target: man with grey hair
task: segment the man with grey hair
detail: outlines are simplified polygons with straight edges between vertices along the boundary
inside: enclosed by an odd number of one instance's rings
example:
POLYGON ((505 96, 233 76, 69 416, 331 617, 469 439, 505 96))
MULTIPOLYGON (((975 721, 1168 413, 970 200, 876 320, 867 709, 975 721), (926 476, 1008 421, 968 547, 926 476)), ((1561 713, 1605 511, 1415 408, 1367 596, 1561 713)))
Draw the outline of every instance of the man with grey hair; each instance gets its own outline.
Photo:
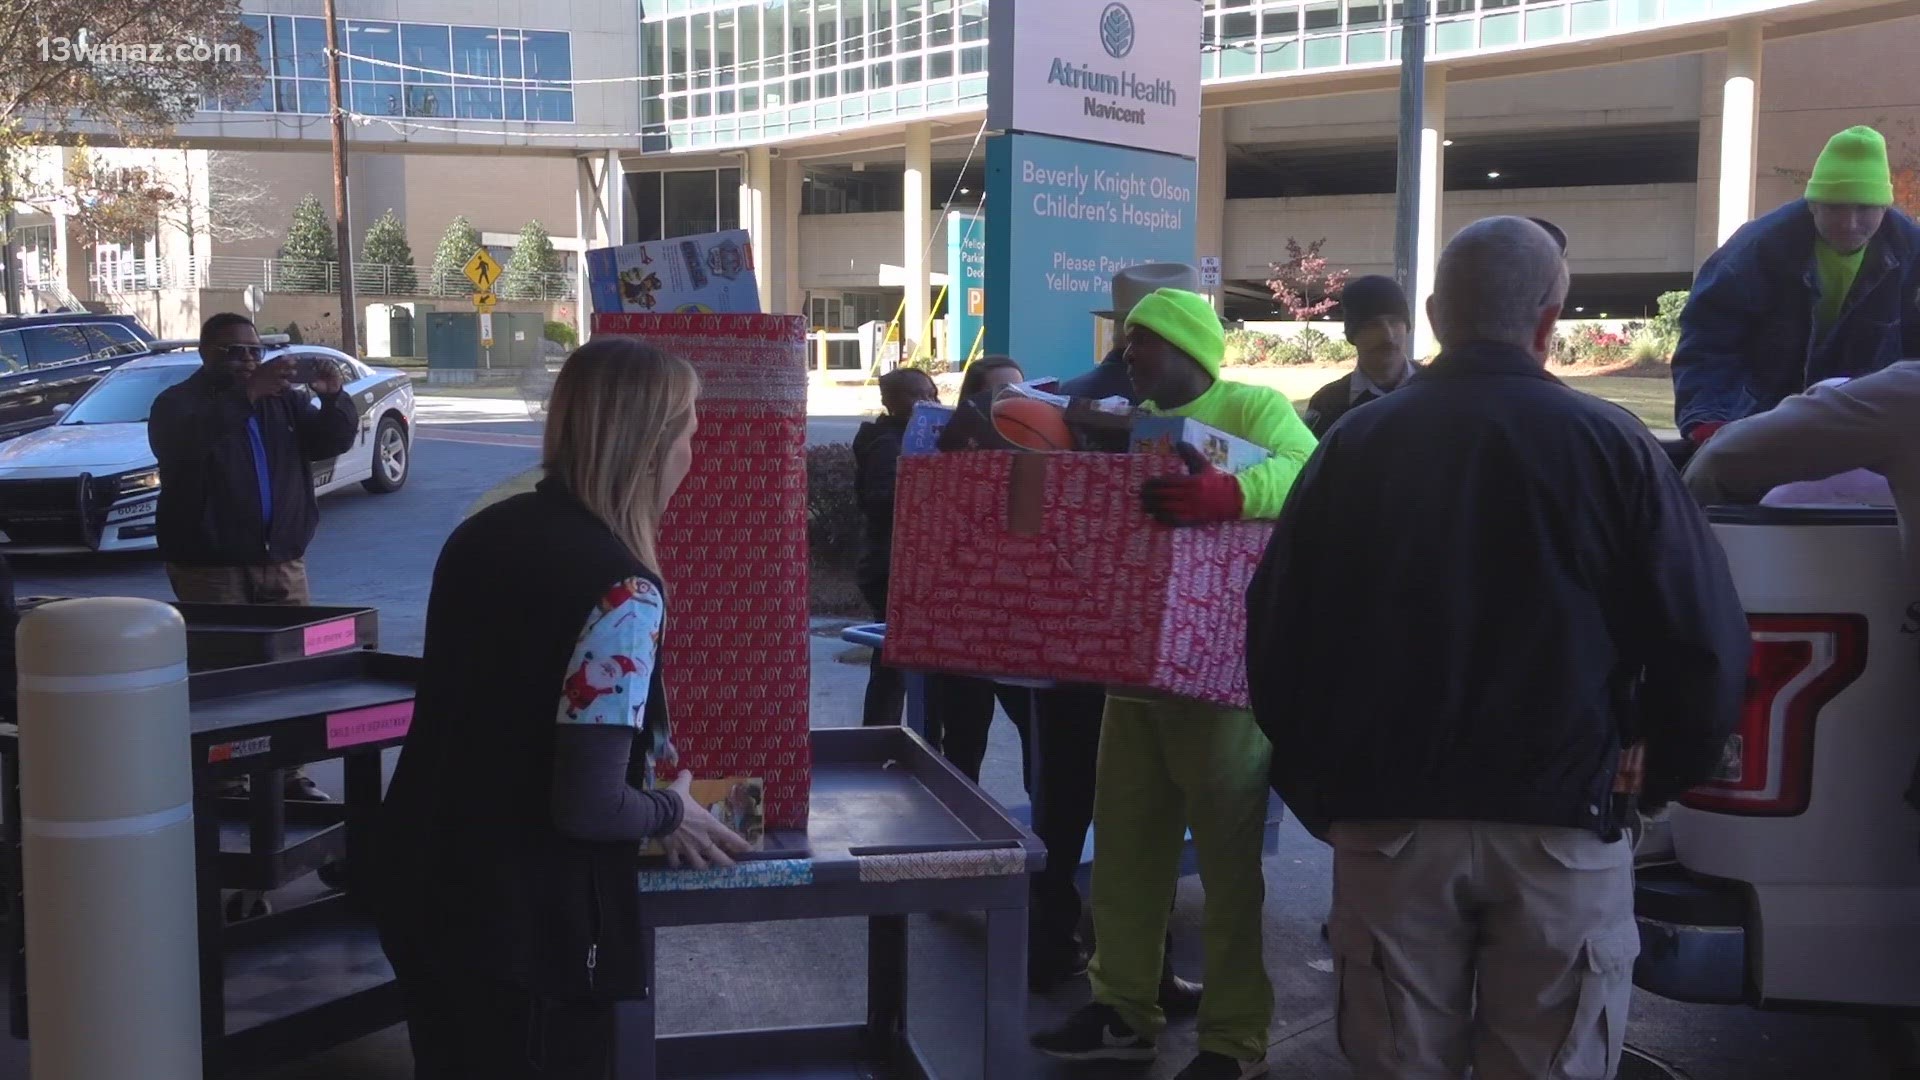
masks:
POLYGON ((1642 814, 1713 774, 1740 703, 1749 650, 1745 619, 1718 543, 1659 445, 1631 413, 1563 386, 1543 366, 1569 281, 1557 239, 1532 221, 1503 216, 1469 225, 1442 252, 1429 312, 1443 350, 1420 378, 1345 418, 1324 440, 1297 480, 1249 593, 1247 667, 1255 715, 1274 745, 1272 783, 1307 827, 1334 846, 1334 901, 1330 932, 1339 982, 1340 1043, 1360 1079, 1611 1077, 1619 1061, 1637 944, 1630 835, 1642 814), (1614 795, 1624 747, 1645 744, 1644 779, 1638 797, 1614 795))

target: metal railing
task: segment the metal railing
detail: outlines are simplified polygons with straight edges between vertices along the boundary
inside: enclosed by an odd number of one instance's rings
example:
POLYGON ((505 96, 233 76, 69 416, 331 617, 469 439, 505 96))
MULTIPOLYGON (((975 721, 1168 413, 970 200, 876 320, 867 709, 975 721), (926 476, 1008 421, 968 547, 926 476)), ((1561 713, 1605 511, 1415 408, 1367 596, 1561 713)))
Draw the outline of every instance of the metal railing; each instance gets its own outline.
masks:
MULTIPOLYGON (((205 256, 190 264, 175 264, 157 260, 124 260, 95 275, 91 283, 94 300, 110 302, 123 293, 159 289, 204 289, 241 290, 255 285, 269 292, 330 294, 339 291, 339 263, 231 256, 205 256)), ((474 292, 471 282, 458 272, 435 276, 430 269, 386 264, 356 263, 353 270, 355 292, 359 297, 397 296, 465 299, 474 292)), ((524 286, 503 281, 497 292, 503 300, 556 301, 576 299, 575 281, 572 274, 550 272, 532 275, 524 286)))

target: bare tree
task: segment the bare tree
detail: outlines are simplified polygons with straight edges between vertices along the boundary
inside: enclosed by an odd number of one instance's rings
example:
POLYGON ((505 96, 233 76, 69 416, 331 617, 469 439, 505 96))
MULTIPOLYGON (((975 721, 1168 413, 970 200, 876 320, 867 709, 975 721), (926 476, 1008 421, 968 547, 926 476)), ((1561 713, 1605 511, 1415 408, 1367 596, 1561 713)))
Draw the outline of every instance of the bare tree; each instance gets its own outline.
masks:
POLYGON ((216 151, 206 153, 205 183, 198 182, 193 165, 193 151, 184 148, 176 150, 179 172, 167 180, 174 198, 161 208, 160 222, 179 228, 185 237, 188 260, 196 263, 200 254, 199 237, 203 229, 213 244, 240 242, 274 234, 266 216, 272 205, 272 191, 240 154, 216 151))

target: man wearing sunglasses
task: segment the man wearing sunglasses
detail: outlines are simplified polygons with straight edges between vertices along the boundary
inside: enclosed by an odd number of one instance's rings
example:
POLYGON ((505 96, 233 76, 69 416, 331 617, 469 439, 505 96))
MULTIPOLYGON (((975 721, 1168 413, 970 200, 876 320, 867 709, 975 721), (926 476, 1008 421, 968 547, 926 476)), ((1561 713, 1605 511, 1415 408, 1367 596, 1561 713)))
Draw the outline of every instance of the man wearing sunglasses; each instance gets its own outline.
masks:
MULTIPOLYGON (((319 523, 311 463, 339 456, 353 445, 359 422, 338 370, 324 369, 306 378, 307 394, 294 391, 295 363, 287 357, 266 360, 257 328, 243 315, 222 312, 206 320, 199 339, 202 369, 156 397, 147 430, 161 479, 156 535, 175 595, 182 602, 232 604, 306 604, 310 597, 303 557, 319 523)), ((287 779, 289 797, 325 799, 311 781, 296 772, 287 779)))

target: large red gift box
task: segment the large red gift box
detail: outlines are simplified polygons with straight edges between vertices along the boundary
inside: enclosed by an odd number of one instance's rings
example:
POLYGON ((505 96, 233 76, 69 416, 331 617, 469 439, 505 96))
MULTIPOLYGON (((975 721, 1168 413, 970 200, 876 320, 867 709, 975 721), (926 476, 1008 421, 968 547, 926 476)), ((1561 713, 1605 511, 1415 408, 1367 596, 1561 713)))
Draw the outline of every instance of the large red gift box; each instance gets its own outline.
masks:
POLYGON ((802 829, 807 823, 810 783, 809 712, 810 676, 805 457, 807 362, 805 319, 795 315, 595 314, 594 333, 636 336, 693 364, 703 379, 692 467, 662 523, 660 556, 669 598, 663 653, 674 743, 683 766, 700 778, 762 777, 766 785, 765 820, 770 829, 802 829))
POLYGON ((899 465, 886 643, 888 663, 911 670, 1091 683, 1148 690, 1235 707, 1246 707, 1244 594, 1271 534, 1271 523, 1247 522, 1178 529, 1156 524, 1141 507, 1140 490, 1151 477, 1184 472, 1181 460, 1167 455, 972 451, 904 456, 899 465))

